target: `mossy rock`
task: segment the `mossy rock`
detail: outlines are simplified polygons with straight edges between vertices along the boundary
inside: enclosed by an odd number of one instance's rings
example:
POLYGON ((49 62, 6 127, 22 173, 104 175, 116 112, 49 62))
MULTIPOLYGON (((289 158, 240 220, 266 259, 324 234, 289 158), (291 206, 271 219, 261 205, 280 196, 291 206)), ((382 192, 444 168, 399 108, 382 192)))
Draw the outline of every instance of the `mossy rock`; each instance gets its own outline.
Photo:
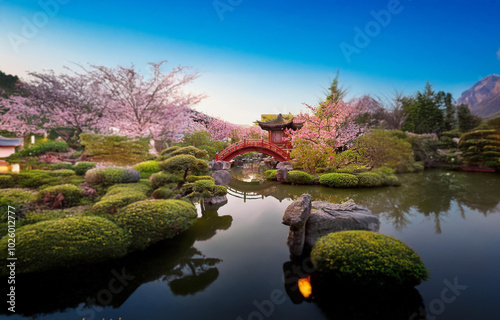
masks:
POLYGON ((307 173, 302 171, 294 170, 293 170, 288 172, 288 179, 292 184, 303 185, 307 185, 312 184, 313 180, 313 178, 307 173))
MULTIPOLYGON (((130 242, 128 233, 110 221, 103 218, 85 216, 87 217, 74 217, 47 221, 21 227, 16 230, 16 256, 19 262, 16 266, 16 273, 25 273, 37 271, 43 271, 89 263, 94 263, 124 256, 127 252, 127 248, 130 242)), ((0 239, 0 258, 5 261, 7 257, 8 236, 0 239)), ((6 263, 0 267, 0 276, 7 275, 6 263)))
POLYGON ((343 173, 328 173, 330 174, 325 174, 321 176, 319 181, 321 185, 325 185, 330 187, 341 188, 347 188, 356 187, 358 184, 358 179, 355 175, 351 174, 343 173))
POLYGON ((141 250, 146 248, 152 244, 162 240, 171 238, 182 232, 186 231, 194 222, 197 216, 197 212, 194 206, 190 203, 180 200, 147 200, 133 203, 124 208, 115 216, 117 223, 128 231, 132 240, 130 250, 141 250))
POLYGON ((311 260, 317 271, 341 282, 355 285, 380 286, 393 285, 407 287, 416 286, 429 277, 429 272, 416 252, 403 242, 395 238, 388 236, 368 231, 345 231, 333 233, 319 239, 314 245, 311 252, 311 260))

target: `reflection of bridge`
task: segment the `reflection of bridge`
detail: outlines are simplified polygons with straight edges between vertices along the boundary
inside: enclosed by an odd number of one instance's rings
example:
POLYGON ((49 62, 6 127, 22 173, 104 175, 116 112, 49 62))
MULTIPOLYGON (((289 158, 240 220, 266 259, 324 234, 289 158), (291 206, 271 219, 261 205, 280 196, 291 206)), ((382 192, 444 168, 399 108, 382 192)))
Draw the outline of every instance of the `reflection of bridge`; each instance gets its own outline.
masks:
POLYGON ((264 199, 264 194, 261 194, 254 192, 241 191, 234 189, 230 187, 227 187, 227 193, 232 196, 238 198, 243 199, 245 203, 247 199, 248 200, 264 199))
POLYGON ((237 198, 243 199, 245 203, 248 200, 264 199, 265 197, 272 196, 276 198, 281 201, 282 200, 275 196, 277 189, 277 185, 280 185, 275 181, 249 182, 246 182, 239 180, 233 178, 227 187, 228 194, 237 198))
POLYGON ((269 142, 264 140, 248 140, 246 139, 231 145, 227 148, 216 155, 216 161, 229 161, 235 157, 235 156, 250 152, 256 152, 263 153, 269 155, 273 157, 280 162, 286 161, 290 160, 290 155, 286 150, 281 148, 275 144, 269 142))

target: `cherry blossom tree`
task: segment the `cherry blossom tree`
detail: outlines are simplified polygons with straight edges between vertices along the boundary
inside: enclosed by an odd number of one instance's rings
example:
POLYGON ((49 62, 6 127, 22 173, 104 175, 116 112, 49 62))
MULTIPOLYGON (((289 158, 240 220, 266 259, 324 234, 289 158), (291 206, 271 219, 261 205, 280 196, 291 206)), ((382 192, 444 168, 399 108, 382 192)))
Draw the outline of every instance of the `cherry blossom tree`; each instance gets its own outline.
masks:
POLYGON ((44 133, 42 115, 36 104, 32 99, 15 95, 8 98, 0 97, 0 128, 16 134, 20 136, 25 136, 31 133, 44 133))
POLYGON ((165 142, 178 142, 187 128, 190 121, 189 114, 190 108, 200 102, 205 96, 201 94, 193 94, 186 92, 185 87, 197 78, 199 74, 186 72, 187 68, 179 66, 174 68, 168 73, 162 71, 162 67, 167 61, 162 61, 158 63, 150 63, 150 76, 146 77, 136 70, 135 66, 110 68, 103 66, 92 65, 88 73, 91 78, 105 87, 108 100, 100 126, 101 131, 105 132, 111 128, 116 128, 120 134, 132 137, 152 137, 158 144, 157 149, 161 149, 161 145, 165 142))
POLYGON ((348 147, 353 144, 354 139, 362 133, 363 127, 355 123, 354 119, 359 115, 356 109, 340 100, 337 101, 331 100, 316 106, 305 105, 311 113, 300 113, 294 120, 303 123, 303 127, 299 130, 287 130, 288 138, 291 142, 294 148, 291 155, 304 165, 308 171, 313 172, 316 167, 321 166, 328 166, 333 162, 338 148, 348 147))

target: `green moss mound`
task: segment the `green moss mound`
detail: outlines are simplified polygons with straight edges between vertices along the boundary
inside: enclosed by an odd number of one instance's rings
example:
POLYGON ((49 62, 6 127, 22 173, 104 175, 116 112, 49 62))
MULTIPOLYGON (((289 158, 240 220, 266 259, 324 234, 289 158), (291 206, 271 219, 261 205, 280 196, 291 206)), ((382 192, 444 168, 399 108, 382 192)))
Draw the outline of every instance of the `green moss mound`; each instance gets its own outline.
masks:
POLYGON ((82 190, 78 187, 74 185, 70 184, 66 184, 62 185, 59 185, 46 188, 40 191, 37 195, 38 201, 52 204, 61 193, 64 198, 64 200, 60 203, 58 207, 70 207, 79 204, 82 197, 82 190))
POLYGON ((153 160, 149 160, 151 161, 140 162, 142 163, 137 164, 133 167, 134 169, 139 171, 140 172, 142 177, 148 177, 155 173, 156 173, 160 172, 160 168, 158 162, 153 160))
POLYGON ((151 175, 150 179, 152 184, 152 189, 154 190, 158 188, 163 187, 169 184, 174 183, 176 184, 182 181, 182 177, 179 175, 174 174, 170 173, 161 172, 151 175))
MULTIPOLYGON (((41 271, 73 266, 82 264, 99 262, 123 256, 127 253, 127 248, 130 242, 129 234, 110 221, 103 218, 85 216, 87 217, 75 217, 41 222, 31 225, 24 226, 16 230, 16 255, 19 262, 16 266, 16 273, 25 273, 37 271, 41 271)), ((5 261, 7 257, 7 237, 0 239, 0 258, 5 261)), ((5 276, 7 272, 6 264, 2 264, 0 271, 0 275, 5 276)))
POLYGON ((156 189, 152 194, 152 198, 155 199, 170 199, 175 197, 176 195, 177 194, 170 189, 165 187, 163 187, 156 189))
POLYGON ((312 184, 313 180, 313 178, 307 173, 302 171, 294 170, 293 170, 288 172, 288 180, 293 184, 303 185, 307 185, 312 184))
POLYGON ((156 200, 154 201, 140 201, 129 205, 115 215, 117 223, 128 231, 131 236, 132 242, 129 250, 141 250, 161 240, 171 238, 180 233, 187 230, 193 223, 197 216, 196 208, 190 203, 180 200, 156 200))
POLYGON ((0 189, 7 188, 11 188, 15 186, 14 178, 11 175, 3 174, 1 175, 0 176, 0 189))
POLYGON ((2 189, 0 192, 0 221, 5 222, 7 218, 8 212, 8 206, 13 207, 17 215, 28 209, 30 205, 36 198, 36 196, 30 192, 25 190, 15 189, 2 189))
POLYGON ((358 285, 377 285, 381 286, 390 285, 409 287, 417 285, 429 277, 429 273, 418 254, 403 242, 395 238, 368 231, 345 231, 332 233, 320 239, 314 244, 311 254, 311 260, 316 270, 342 282, 358 285))
POLYGON ((363 172, 365 173, 360 173, 356 175, 358 179, 358 187, 377 187, 382 186, 385 184, 385 180, 383 176, 377 173, 373 172, 363 172))
POLYGON ((195 176, 191 175, 186 178, 187 183, 188 182, 194 182, 202 180, 209 180, 215 182, 215 180, 210 176, 195 176))
POLYGON ((149 187, 141 183, 134 183, 132 184, 123 184, 115 185, 109 188, 106 194, 103 196, 99 202, 95 203, 91 210, 93 213, 100 214, 113 214, 117 213, 119 209, 124 207, 132 203, 139 201, 145 200, 148 198, 147 194, 150 190, 149 187))
POLYGON ((351 174, 341 173, 328 173, 330 174, 325 174, 320 177, 320 184, 325 185, 330 187, 341 188, 347 188, 356 187, 358 183, 358 179, 355 175, 351 174))
POLYGON ((22 171, 17 174, 13 174, 12 176, 15 182, 15 186, 21 188, 37 188, 43 185, 48 185, 56 183, 60 181, 59 177, 52 176, 49 171, 37 170, 30 170, 28 171, 22 171))
POLYGON ((97 163, 95 162, 78 162, 74 167, 73 169, 76 173, 77 175, 81 175, 81 176, 85 175, 87 171, 96 167, 97 163))

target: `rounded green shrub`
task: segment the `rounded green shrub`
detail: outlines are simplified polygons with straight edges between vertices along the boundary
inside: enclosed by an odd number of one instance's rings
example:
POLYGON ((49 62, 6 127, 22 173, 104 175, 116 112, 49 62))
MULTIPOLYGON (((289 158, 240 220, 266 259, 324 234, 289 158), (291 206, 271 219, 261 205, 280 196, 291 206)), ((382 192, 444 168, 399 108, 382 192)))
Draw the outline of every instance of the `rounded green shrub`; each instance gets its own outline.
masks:
POLYGON ((208 163, 204 160, 199 159, 191 155, 180 154, 182 155, 176 155, 166 160, 159 163, 161 169, 166 172, 178 173, 182 175, 183 179, 187 177, 188 173, 195 175, 201 175, 206 172, 208 172, 208 163))
POLYGON ((152 175, 151 174, 150 180, 152 185, 152 189, 154 190, 160 187, 163 187, 171 183, 177 183, 181 181, 182 179, 183 178, 178 175, 170 173, 160 172, 152 175))
POLYGON ((192 146, 190 146, 186 147, 180 148, 172 152, 171 153, 172 156, 181 155, 191 155, 197 158, 208 158, 208 152, 205 150, 201 150, 197 148, 192 146))
POLYGON ((43 185, 47 185, 57 183, 59 180, 59 178, 52 176, 48 171, 38 170, 29 170, 25 171, 22 171, 19 173, 12 176, 15 182, 15 186, 21 188, 37 188, 43 185))
POLYGON ((49 175, 53 176, 54 177, 64 177, 71 176, 76 174, 74 170, 68 169, 57 169, 59 170, 48 171, 49 175))
POLYGON ((347 188, 356 187, 358 183, 358 179, 355 175, 343 173, 328 173, 330 174, 325 174, 321 176, 319 181, 321 185, 325 185, 330 187, 343 188, 347 188))
POLYGON ((138 201, 146 200, 148 197, 146 194, 150 191, 149 187, 143 184, 139 183, 121 184, 115 185, 109 188, 106 194, 101 198, 99 202, 95 203, 92 208, 91 211, 97 214, 115 214, 121 208, 138 201))
POLYGON ((78 162, 73 168, 77 175, 81 175, 81 176, 85 175, 87 171, 96 167, 98 163, 94 162, 78 162))
POLYGON ((15 213, 21 213, 29 208, 30 203, 36 200, 36 196, 30 192, 25 190, 15 189, 2 189, 0 192, 0 221, 4 222, 7 218, 8 210, 6 210, 8 206, 15 208, 15 213))
POLYGON ((275 173, 276 175, 277 170, 266 170, 264 173, 266 179, 271 180, 276 180, 275 173))
POLYGON ((388 175, 384 177, 384 185, 389 186, 400 186, 401 184, 397 176, 395 175, 388 175))
POLYGON ((358 179, 358 187, 378 187, 384 185, 385 180, 383 176, 377 173, 373 172, 364 172, 356 175, 358 179))
POLYGON ((196 208, 191 204, 181 200, 155 200, 153 201, 148 200, 137 202, 129 205, 115 215, 117 223, 124 228, 127 229, 131 236, 132 242, 130 246, 130 250, 140 250, 144 249, 150 245, 161 240, 171 238, 180 233, 187 230, 194 222, 197 216, 196 208))
POLYGON ((44 154, 48 152, 69 152, 69 147, 66 142, 58 141, 45 141, 47 142, 42 142, 29 147, 19 151, 14 154, 15 158, 30 157, 35 157, 44 154))
POLYGON ((213 192, 214 196, 222 196, 227 195, 227 187, 219 185, 215 185, 214 190, 213 192))
POLYGON ((417 253, 400 240, 384 235, 368 231, 344 231, 330 234, 319 239, 314 245, 311 252, 311 259, 316 270, 342 282, 358 285, 376 285, 416 286, 429 277, 429 273, 417 253))
POLYGON ((189 175, 191 176, 187 176, 186 180, 188 181, 186 182, 194 182, 202 180, 206 180, 215 181, 211 176, 197 176, 189 175))
POLYGON ((168 199, 175 198, 173 197, 177 194, 170 189, 165 187, 161 187, 161 188, 156 189, 152 194, 153 199, 168 199))
POLYGON ((137 170, 128 168, 112 167, 106 168, 98 168, 92 169, 86 172, 85 177, 85 181, 91 185, 100 185, 105 187, 110 186, 114 184, 129 183, 134 183, 139 182, 140 178, 140 174, 137 170))
POLYGON ((73 168, 73 167, 72 163, 68 162, 58 162, 54 163, 50 163, 45 166, 46 169, 52 170, 56 170, 67 169, 72 170, 73 168))
POLYGON ((166 148, 161 151, 160 155, 164 155, 169 154, 181 148, 180 146, 173 146, 166 148))
POLYGON ((313 178, 308 174, 306 172, 295 170, 293 170, 288 172, 288 180, 292 183, 294 184, 305 185, 311 184, 313 182, 313 178))
POLYGON ((141 175, 145 177, 149 177, 152 174, 160 172, 160 168, 158 162, 153 160, 142 162, 140 163, 135 165, 133 168, 141 173, 141 175))
POLYGON ((61 219, 66 217, 66 214, 61 210, 44 210, 46 211, 34 212, 27 212, 24 217, 21 221, 23 226, 24 225, 33 224, 45 221, 61 219))
MULTIPOLYGON (((69 267, 82 264, 99 262, 124 256, 130 243, 130 239, 128 233, 109 220, 99 217, 83 216, 47 221, 21 227, 16 230, 16 256, 21 263, 16 266, 16 272, 21 273, 50 270, 65 267, 69 267)), ((0 276, 8 275, 7 264, 3 264, 0 268, 0 276)), ((0 239, 0 248, 7 248, 8 237, 0 239)), ((7 250, 1 250, 0 258, 5 261, 7 257, 7 250)))
POLYGON ((60 194, 65 198, 57 207, 70 207, 79 204, 82 197, 82 192, 81 188, 71 184, 65 184, 63 185, 59 185, 46 188, 38 192, 37 197, 40 202, 48 203, 51 207, 56 199, 60 194))
POLYGON ((0 174, 0 189, 6 188, 10 188, 15 186, 14 178, 10 175, 6 174, 0 174))

